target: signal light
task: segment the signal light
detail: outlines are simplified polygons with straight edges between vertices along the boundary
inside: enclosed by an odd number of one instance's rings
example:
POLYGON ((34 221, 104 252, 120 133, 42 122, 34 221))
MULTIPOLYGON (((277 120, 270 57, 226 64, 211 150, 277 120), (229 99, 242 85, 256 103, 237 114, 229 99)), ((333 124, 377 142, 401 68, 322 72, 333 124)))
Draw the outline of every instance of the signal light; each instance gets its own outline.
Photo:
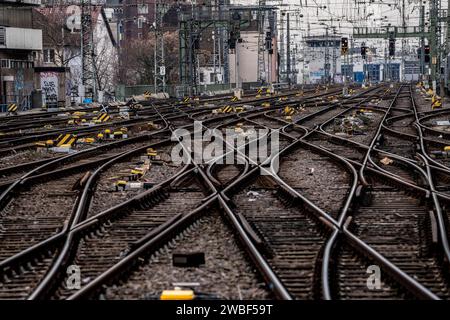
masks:
POLYGON ((395 56, 395 39, 391 38, 390 40, 389 38, 389 56, 391 57, 395 56))
POLYGON ((428 63, 430 62, 430 47, 429 45, 425 45, 425 62, 428 63))
POLYGON ((366 59, 367 53, 367 48, 364 44, 361 48, 361 55, 363 59, 366 59))
POLYGON ((342 55, 346 55, 348 52, 348 38, 345 38, 345 37, 341 39, 341 53, 342 55))

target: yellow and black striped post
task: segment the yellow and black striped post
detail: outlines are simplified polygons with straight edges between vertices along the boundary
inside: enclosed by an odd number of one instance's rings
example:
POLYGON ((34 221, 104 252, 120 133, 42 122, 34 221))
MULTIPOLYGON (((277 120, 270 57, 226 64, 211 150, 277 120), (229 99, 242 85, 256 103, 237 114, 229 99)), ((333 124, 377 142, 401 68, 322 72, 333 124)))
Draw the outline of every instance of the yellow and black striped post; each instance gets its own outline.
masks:
POLYGON ((224 113, 231 113, 233 110, 234 109, 230 106, 226 106, 222 108, 221 112, 224 113))
POLYGON ((256 98, 260 98, 263 92, 263 89, 261 88, 260 87, 257 91, 257 93, 256 98))
POLYGON ((7 106, 9 107, 7 109, 9 114, 16 114, 18 109, 18 108, 17 104, 14 103, 7 106))

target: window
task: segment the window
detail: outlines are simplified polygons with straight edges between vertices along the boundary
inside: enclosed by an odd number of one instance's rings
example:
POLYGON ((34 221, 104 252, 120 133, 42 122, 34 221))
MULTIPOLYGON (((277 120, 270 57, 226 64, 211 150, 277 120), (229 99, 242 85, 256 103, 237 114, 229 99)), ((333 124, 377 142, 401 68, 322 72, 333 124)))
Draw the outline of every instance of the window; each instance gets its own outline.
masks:
POLYGON ((200 73, 200 82, 203 83, 204 81, 204 73, 200 73))
POLYGON ((54 49, 44 49, 43 52, 43 59, 44 63, 54 63, 55 61, 55 53, 54 49))
POLYGON ((137 6, 138 14, 148 14, 148 5, 146 4, 138 4, 137 6))
POLYGON ((210 81, 211 83, 215 83, 215 74, 214 73, 210 73, 210 81))
POLYGON ((143 26, 144 19, 141 17, 140 16, 137 20, 137 25, 140 30, 143 26))
POLYGON ((0 45, 2 45, 2 46, 6 44, 6 32, 4 27, 0 27, 0 45))
POLYGON ((10 68, 10 60, 4 59, 2 59, 1 62, 1 68, 10 68))

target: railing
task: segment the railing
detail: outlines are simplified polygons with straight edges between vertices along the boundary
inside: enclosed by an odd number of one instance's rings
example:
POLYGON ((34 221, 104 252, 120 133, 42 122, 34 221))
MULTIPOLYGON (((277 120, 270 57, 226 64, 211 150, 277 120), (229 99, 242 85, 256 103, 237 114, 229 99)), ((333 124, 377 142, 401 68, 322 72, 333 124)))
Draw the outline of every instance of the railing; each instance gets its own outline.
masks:
POLYGON ((41 5, 41 0, 4 0, 1 2, 17 3, 24 4, 37 5, 41 5))
POLYGON ((32 105, 31 106, 32 102, 31 95, 4 95, 0 96, 0 112, 6 112, 9 105, 14 103, 18 105, 18 111, 23 111, 31 109, 32 105))
MULTIPOLYGON (((389 33, 393 33, 395 35, 419 34, 421 34, 423 29, 419 26, 401 27, 392 26, 388 27, 357 27, 353 28, 353 34, 357 36, 361 36, 370 35, 368 36, 377 35, 381 36, 386 35, 386 37, 389 33)), ((425 25, 423 32, 428 34, 429 27, 425 25)))

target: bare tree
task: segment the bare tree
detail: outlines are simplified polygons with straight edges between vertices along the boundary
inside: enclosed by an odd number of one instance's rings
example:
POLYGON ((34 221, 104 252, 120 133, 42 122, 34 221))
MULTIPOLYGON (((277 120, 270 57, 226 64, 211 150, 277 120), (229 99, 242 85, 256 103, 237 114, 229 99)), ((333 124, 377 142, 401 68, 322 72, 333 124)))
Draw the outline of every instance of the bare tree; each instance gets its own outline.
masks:
POLYGON ((110 92, 114 90, 115 78, 116 71, 118 66, 118 58, 115 49, 112 49, 108 46, 104 45, 98 47, 94 61, 96 68, 96 74, 98 89, 102 91, 108 91, 110 92))
MULTIPOLYGON (((148 85, 154 83, 154 51, 155 39, 151 33, 147 37, 133 41, 121 49, 121 62, 119 70, 119 82, 128 85, 148 85)), ((167 79, 167 84, 172 84, 177 83, 179 79, 178 68, 179 61, 178 52, 179 48, 177 32, 167 32, 164 34, 165 48, 165 59, 167 79)))
POLYGON ((80 49, 79 51, 80 41, 79 34, 73 33, 67 29, 66 24, 67 15, 65 10, 66 6, 55 6, 53 7, 49 7, 38 9, 36 16, 35 22, 38 28, 42 29, 44 46, 53 49, 55 53, 55 65, 63 67, 67 67, 70 61, 80 56, 80 49))

